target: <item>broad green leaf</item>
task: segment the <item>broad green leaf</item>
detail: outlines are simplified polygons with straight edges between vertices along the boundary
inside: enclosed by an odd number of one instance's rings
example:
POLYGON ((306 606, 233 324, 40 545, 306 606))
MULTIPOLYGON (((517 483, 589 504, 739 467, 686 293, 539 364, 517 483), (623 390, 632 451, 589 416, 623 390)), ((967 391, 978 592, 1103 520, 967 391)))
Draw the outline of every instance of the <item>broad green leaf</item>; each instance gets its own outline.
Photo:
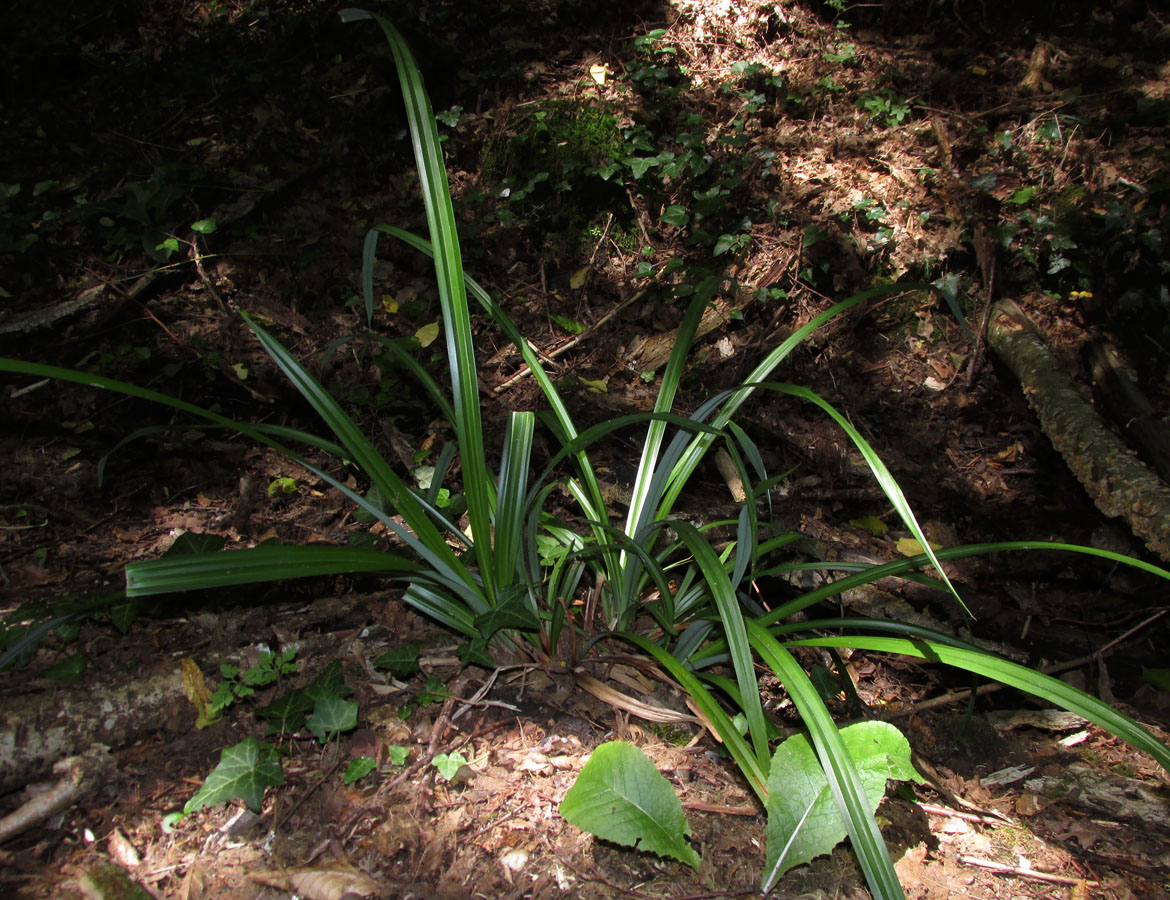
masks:
MULTIPOLYGON (((824 772, 810 743, 804 735, 796 735, 783 742, 773 755, 768 783, 767 820, 767 852, 762 889, 766 893, 784 872, 832 850, 848 833, 824 772)), ((875 812, 885 792, 887 779, 921 781, 911 762, 909 744, 896 727, 884 722, 866 721, 841 729, 841 737, 863 782, 871 816, 875 812)))
POLYGON ((240 798, 255 812, 260 811, 264 793, 268 787, 283 785, 284 779, 276 748, 262 744, 254 737, 248 737, 243 741, 222 751, 220 762, 197 792, 184 807, 184 814, 188 815, 204 807, 240 798))
POLYGON ((217 219, 213 217, 198 220, 191 225, 191 229, 197 233, 206 234, 214 233, 217 229, 217 219))
POLYGON ((300 730, 304 725, 309 712, 313 710, 315 703, 314 699, 302 687, 278 698, 268 705, 257 709, 255 714, 269 721, 268 734, 292 734, 300 730))
POLYGON ((689 214, 684 206, 678 205, 671 205, 660 215, 660 220, 672 226, 681 227, 689 223, 689 214))
POLYGON ((839 731, 804 671, 789 651, 756 623, 749 620, 746 624, 753 646, 767 666, 774 671, 788 692, 805 724, 838 809, 846 825, 853 849, 875 900, 902 900, 905 896, 874 816, 867 807, 869 801, 863 781, 839 731))
POLYGON ((317 699, 327 695, 335 695, 344 698, 353 692, 345 683, 342 667, 340 660, 334 660, 325 668, 305 690, 312 698, 317 699))
POLYGON ((561 815, 572 824, 605 840, 680 860, 698 871, 700 855, 685 841, 690 831, 680 802, 670 785, 641 750, 628 743, 617 741, 601 745, 594 752, 560 805, 561 815))
POLYGON ((377 667, 389 670, 391 674, 397 678, 406 678, 412 676, 419 668, 419 645, 415 643, 408 643, 390 650, 375 659, 373 664, 377 667))
POLYGON ((333 734, 348 731, 357 726, 358 716, 358 702, 343 699, 332 692, 318 697, 314 705, 312 714, 307 724, 308 729, 323 743, 333 734))
POLYGON ((81 680, 87 668, 87 660, 85 656, 78 654, 74 654, 47 668, 44 672, 45 676, 60 683, 75 683, 81 680))
POLYGON ((438 770, 440 774, 445 780, 449 781, 455 777, 461 767, 467 764, 468 761, 461 752, 457 751, 451 754, 443 753, 436 754, 432 759, 432 764, 438 770))
POLYGON ((347 785, 356 782, 372 771, 377 768, 377 762, 372 758, 363 756, 352 759, 347 766, 343 778, 343 783, 347 785))
POLYGON ((556 313, 550 313, 549 316, 552 321, 564 330, 572 334, 578 334, 584 331, 586 326, 582 323, 568 316, 556 313))

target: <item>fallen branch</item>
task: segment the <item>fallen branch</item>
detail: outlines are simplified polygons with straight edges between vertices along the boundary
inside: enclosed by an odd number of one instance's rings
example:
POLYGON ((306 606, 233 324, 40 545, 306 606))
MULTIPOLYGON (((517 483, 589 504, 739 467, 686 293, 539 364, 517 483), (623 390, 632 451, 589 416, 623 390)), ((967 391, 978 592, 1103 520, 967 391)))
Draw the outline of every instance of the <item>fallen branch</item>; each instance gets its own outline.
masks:
POLYGON ((96 785, 103 782, 112 769, 112 762, 106 746, 94 743, 84 754, 59 760, 53 767, 53 771, 60 779, 45 791, 34 796, 14 812, 0 820, 0 843, 66 810, 96 785))
POLYGON ((1121 439, 1109 430, 1070 377, 1057 362, 1022 311, 1010 300, 998 302, 987 337, 990 347, 1015 374, 1044 431, 1103 514, 1124 519, 1136 536, 1142 539, 1153 553, 1170 563, 1170 490, 1121 439))

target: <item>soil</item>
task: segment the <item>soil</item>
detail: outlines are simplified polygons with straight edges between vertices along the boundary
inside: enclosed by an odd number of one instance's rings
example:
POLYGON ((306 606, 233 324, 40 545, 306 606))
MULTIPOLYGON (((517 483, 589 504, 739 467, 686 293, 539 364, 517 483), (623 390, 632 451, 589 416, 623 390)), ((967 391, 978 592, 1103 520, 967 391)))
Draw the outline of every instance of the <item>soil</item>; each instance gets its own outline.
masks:
MULTIPOLYGON (((1083 347, 1107 337, 1163 418, 1170 406, 1166 264, 1170 19, 1147 3, 887 3, 843 11, 816 2, 531 3, 388 5, 422 64, 443 128, 469 272, 496 295, 554 369, 583 425, 651 407, 645 349, 677 325, 697 271, 715 273, 726 313, 693 351, 679 405, 685 412, 744 377, 771 346, 835 301, 876 284, 945 279, 972 331, 991 296, 1015 299, 1090 395, 1083 347), (517 176, 544 165, 580 180, 570 164, 512 138, 534 133, 530 112, 587 99, 620 109, 619 125, 665 136, 699 128, 714 172, 703 188, 730 184, 705 242, 661 217, 691 188, 680 177, 592 179, 514 199, 517 176), (631 48, 657 28, 668 54, 631 48)), ((12 626, 95 604, 75 635, 52 637, 0 677, 0 707, 39 709, 33 730, 70 702, 95 705, 121 686, 177 679, 182 659, 216 682, 221 662, 253 666, 261 650, 297 646, 297 670, 204 729, 180 691, 143 728, 113 747, 111 773, 64 811, 0 846, 0 894, 27 898, 95 896, 91 873, 112 860, 155 897, 679 898, 757 896, 764 859, 763 815, 713 738, 687 724, 653 726, 600 701, 562 671, 460 669, 455 638, 402 606, 400 589, 369 578, 312 579, 127 605, 118 601, 126 561, 158 556, 182 533, 223 535, 232 547, 268 540, 339 543, 364 530, 350 502, 300 466, 229 433, 200 429, 149 401, 27 378, 4 377, 0 450, 11 476, 0 483, 0 610, 12 626), (701 870, 599 841, 563 821, 557 807, 594 747, 615 737, 640 745, 682 796, 701 870), (303 731, 283 743, 284 787, 268 792, 259 818, 232 804, 208 807, 165 829, 229 747, 264 729, 251 711, 338 661, 360 710, 359 726, 324 747, 303 731), (373 661, 410 641, 422 646, 420 674, 399 682, 373 661), (375 772, 346 786, 340 774, 358 756, 377 760, 375 772), (450 780, 428 762, 440 751, 468 761, 450 780)), ((343 26, 323 3, 142 0, 102 6, 64 2, 49 22, 33 4, 12 13, 2 113, 5 206, 0 206, 0 354, 96 371, 249 421, 322 430, 246 329, 241 310, 263 320, 299 359, 310 361, 388 457, 408 469, 452 435, 420 391, 351 335, 366 331, 360 268, 365 231, 378 222, 425 230, 391 61, 374 29, 343 26)), ((917 897, 1170 897, 1170 787, 1155 763, 1097 728, 1047 719, 1012 691, 982 691, 929 664, 858 652, 846 661, 866 713, 898 724, 934 773, 931 783, 891 791, 879 814, 907 895, 917 897)), ((813 388, 846 413, 895 474, 931 538, 943 545, 1026 538, 1089 544, 1153 560, 1122 524, 1100 515, 1049 443, 1008 371, 979 351, 938 292, 910 289, 860 307, 797 350, 776 377, 813 388)), ((1154 685, 1170 641, 1163 580, 1069 555, 1014 554, 953 564, 977 637, 1030 665, 1054 667, 1167 738, 1170 694, 1154 685)), ((775 516, 827 559, 894 559, 899 531, 875 537, 866 516, 897 522, 848 440, 813 407, 761 391, 741 419, 772 472, 791 471, 775 516)), ((419 339, 439 314, 426 263, 383 238, 375 271, 375 333, 419 339)), ((500 333, 477 319, 487 443, 499 447, 505 412, 544 405, 500 333)), ((782 879, 777 896, 868 896, 847 844, 782 879)), ((899 583, 886 595, 892 609, 944 628, 963 624, 949 601, 899 583)), ((618 439, 604 452, 618 490, 632 470, 636 444, 618 439)), ((715 467, 700 473, 697 508, 727 502, 715 467)), ((416 356, 442 380, 441 340, 416 356)), ((0 815, 28 799, 8 784, 0 815)), ((765 602, 790 588, 759 584, 765 602)))

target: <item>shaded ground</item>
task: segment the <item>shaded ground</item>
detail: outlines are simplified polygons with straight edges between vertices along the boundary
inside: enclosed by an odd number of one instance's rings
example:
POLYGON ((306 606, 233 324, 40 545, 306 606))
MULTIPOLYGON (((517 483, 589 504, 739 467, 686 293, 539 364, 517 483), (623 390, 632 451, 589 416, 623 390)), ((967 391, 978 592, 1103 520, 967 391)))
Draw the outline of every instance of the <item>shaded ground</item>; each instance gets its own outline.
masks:
MULTIPOLYGON (((744 377, 763 352, 836 299, 889 279, 955 278, 956 300, 976 329, 996 258, 995 292, 1021 302, 1076 374, 1089 336, 1111 336, 1161 411, 1167 409, 1166 211, 1167 27, 1145 7, 1021 8, 1009 23, 973 5, 904 4, 895 16, 839 20, 822 6, 678 2, 668 8, 529 3, 470 10, 427 5, 397 15, 422 61, 445 131, 470 271, 502 299, 532 342, 558 361, 557 375, 585 423, 651 405, 655 342, 677 324, 690 287, 717 276, 723 321, 700 341, 685 386, 685 408, 744 377), (617 134, 618 170, 602 178, 607 142, 617 134), (613 126, 580 115, 580 108, 608 110, 613 126)), ((227 746, 258 730, 244 703, 207 731, 177 693, 161 728, 115 750, 116 774, 66 815, 10 840, 1 851, 5 894, 77 897, 79 877, 99 860, 139 858, 135 878, 165 897, 284 896, 256 874, 347 861, 390 897, 718 896, 756 890, 763 861, 762 818, 711 740, 681 727, 648 729, 548 672, 504 672, 477 698, 490 673, 457 670, 451 640, 401 609, 395 592, 362 579, 284 584, 267 593, 185 597, 139 612, 125 636, 100 617, 0 680, 5 697, 36 696, 51 710, 64 690, 96 695, 127 679, 173 678, 180 658, 193 658, 213 680, 219 660, 255 661, 254 641, 300 646, 298 685, 340 658, 362 722, 337 748, 295 740, 261 823, 226 827, 237 810, 211 807, 165 834, 161 818, 184 803, 227 746), (705 865, 700 873, 596 842, 559 819, 557 806, 591 748, 614 734, 642 745, 682 793, 705 865), (371 661, 414 639, 423 643, 423 675, 397 683, 371 661), (335 753, 378 758, 380 772, 343 787, 335 753), (76 654, 89 662, 79 687, 59 687, 45 671, 76 654), (418 760, 459 750, 472 764, 451 782, 418 760), (427 677, 461 696, 427 704, 427 677), (390 765, 390 745, 412 749, 404 769, 390 765)), ((257 5, 139 3, 94 13, 78 4, 6 50, 0 347, 5 355, 93 369, 246 419, 316 428, 309 413, 248 336, 236 310, 263 317, 298 357, 316 362, 335 339, 364 330, 359 271, 365 229, 382 221, 418 229, 422 219, 389 62, 372 32, 336 25, 332 10, 309 3, 257 5), (189 227, 215 217, 212 234, 189 227)), ((934 812, 901 794, 882 810, 909 895, 1064 896, 1092 889, 1103 896, 1166 896, 1166 784, 1150 763, 1098 730, 1006 719, 1022 702, 1005 691, 979 699, 972 714, 932 668, 857 653, 848 663, 862 701, 902 726, 952 794, 1011 819, 985 822, 934 812), (990 873, 970 857, 1057 875, 1065 884, 990 873), (1090 787, 1112 779, 1124 803, 1094 807, 1090 787), (986 778, 1013 765, 1032 769, 1025 777, 986 778), (1041 781, 1073 773, 1074 789, 1041 781)), ((229 435, 179 428, 118 447, 99 486, 96 464, 133 430, 168 421, 152 404, 9 378, 0 446, 12 476, 0 489, 0 564, 10 607, 98 597, 118 590, 125 561, 159 554, 183 531, 224 534, 232 541, 340 541, 364 529, 349 504, 303 470, 229 435)), ((1011 379, 989 358, 972 371, 969 340, 936 295, 916 291, 872 304, 822 333, 778 375, 816 389, 847 412, 896 474, 932 537, 945 544, 1027 536, 1143 552, 1122 527, 1099 516, 1048 444, 1011 379)), ((1149 618, 1166 593, 1148 580, 1097 565, 1031 556, 955 566, 980 636, 1035 666, 1087 657, 1149 618)), ((877 538, 853 522, 889 511, 845 439, 813 411, 762 395, 743 420, 775 472, 794 467, 777 514, 831 558, 891 559, 899 533, 877 538)), ((353 342, 324 362, 324 378, 404 469, 449 433, 402 372, 353 342)), ((1143 668, 1165 667, 1166 620, 1142 628, 1104 661, 1072 668, 1067 677, 1110 697, 1154 728, 1168 725, 1166 695, 1141 682, 1143 668)), ((438 318, 426 263, 382 241, 374 330, 409 339, 438 318)), ((541 405, 499 335, 481 326, 485 418, 496 431, 504 411, 541 405)), ((845 847, 784 880, 783 896, 865 894, 845 847)), ((943 624, 954 618, 945 602, 897 587, 885 612, 943 624)), ((714 470, 703 474, 694 506, 723 504, 726 491, 714 470)), ((609 476, 620 493, 635 445, 614 442, 609 476)), ((921 801, 952 809, 957 801, 922 788, 921 801)), ((414 351, 438 372, 438 344, 414 351)), ((341 896, 302 883, 301 896, 341 896)), ((789 588, 763 584, 764 600, 789 588)))

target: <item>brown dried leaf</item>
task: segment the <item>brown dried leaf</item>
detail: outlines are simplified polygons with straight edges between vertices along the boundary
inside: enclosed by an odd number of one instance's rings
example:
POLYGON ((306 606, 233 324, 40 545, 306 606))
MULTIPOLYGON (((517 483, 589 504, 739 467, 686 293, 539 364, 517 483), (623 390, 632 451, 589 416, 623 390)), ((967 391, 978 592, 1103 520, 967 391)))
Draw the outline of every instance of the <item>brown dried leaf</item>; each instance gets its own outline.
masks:
POLYGON ((331 866, 268 871, 253 873, 249 877, 257 883, 298 894, 311 900, 340 900, 345 895, 350 894, 364 897, 379 894, 380 887, 367 875, 351 867, 336 864, 331 866))

